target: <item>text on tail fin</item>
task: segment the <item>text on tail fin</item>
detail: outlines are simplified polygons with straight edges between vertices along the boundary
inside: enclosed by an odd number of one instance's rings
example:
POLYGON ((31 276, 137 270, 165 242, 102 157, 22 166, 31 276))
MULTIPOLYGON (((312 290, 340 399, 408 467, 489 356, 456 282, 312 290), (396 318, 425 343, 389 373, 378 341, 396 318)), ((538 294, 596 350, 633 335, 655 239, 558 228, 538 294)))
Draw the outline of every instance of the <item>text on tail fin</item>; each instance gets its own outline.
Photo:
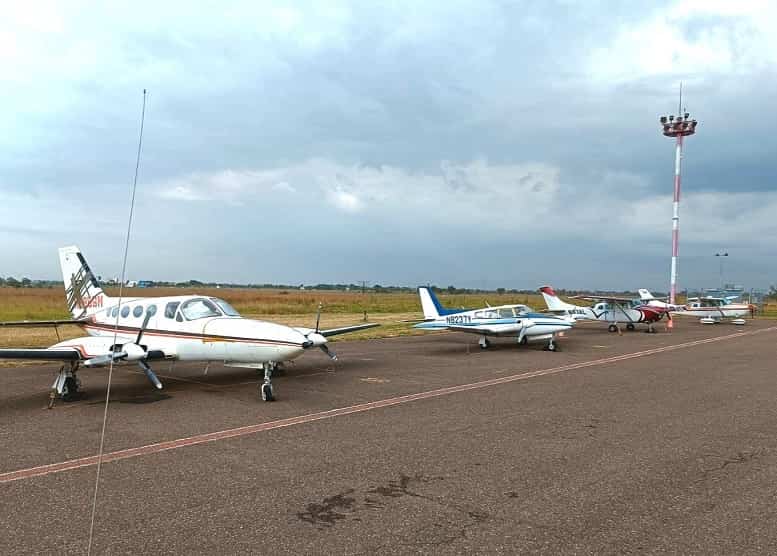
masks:
POLYGON ((72 316, 76 318, 82 318, 103 308, 105 304, 106 296, 77 246, 70 246, 59 249, 60 261, 64 284, 67 304, 72 316))

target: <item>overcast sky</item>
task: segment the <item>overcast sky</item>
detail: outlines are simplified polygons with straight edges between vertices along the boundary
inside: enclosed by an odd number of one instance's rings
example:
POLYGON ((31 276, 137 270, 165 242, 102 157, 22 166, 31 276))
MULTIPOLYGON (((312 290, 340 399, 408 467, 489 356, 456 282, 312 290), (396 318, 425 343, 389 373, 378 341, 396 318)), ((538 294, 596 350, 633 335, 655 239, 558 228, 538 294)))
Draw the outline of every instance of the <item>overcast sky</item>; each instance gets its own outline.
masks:
POLYGON ((686 144, 680 226, 680 289, 716 285, 720 282, 717 252, 728 251, 723 279, 762 289, 777 281, 777 110, 777 7, 765 1, 600 2, 544 1, 334 2, 129 2, 123 7, 69 1, 60 3, 28 1, 6 6, 0 25, 0 275, 59 278, 56 247, 78 243, 94 270, 105 277, 119 274, 128 214, 143 88, 149 91, 135 218, 129 254, 128 278, 302 283, 367 281, 384 284, 533 288, 548 282, 560 288, 668 289, 674 154, 672 141, 661 135, 657 117, 677 110, 679 83, 684 82, 683 104, 701 123, 686 144))

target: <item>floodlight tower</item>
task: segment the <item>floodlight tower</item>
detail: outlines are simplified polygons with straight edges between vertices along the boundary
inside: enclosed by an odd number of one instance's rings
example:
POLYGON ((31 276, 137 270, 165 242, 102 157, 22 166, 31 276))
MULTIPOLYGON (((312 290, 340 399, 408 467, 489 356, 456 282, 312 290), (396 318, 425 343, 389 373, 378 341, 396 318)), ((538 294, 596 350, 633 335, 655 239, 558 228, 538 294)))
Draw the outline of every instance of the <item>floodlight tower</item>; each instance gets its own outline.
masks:
POLYGON ((679 210, 681 178, 681 172, 682 150, 684 137, 694 134, 698 122, 694 119, 690 119, 690 114, 682 111, 682 91, 681 89, 680 103, 677 116, 671 115, 659 117, 664 136, 676 138, 676 147, 672 228, 672 255, 670 281, 670 303, 675 305, 675 300, 677 288, 677 270, 679 250, 678 246, 679 224, 679 210))

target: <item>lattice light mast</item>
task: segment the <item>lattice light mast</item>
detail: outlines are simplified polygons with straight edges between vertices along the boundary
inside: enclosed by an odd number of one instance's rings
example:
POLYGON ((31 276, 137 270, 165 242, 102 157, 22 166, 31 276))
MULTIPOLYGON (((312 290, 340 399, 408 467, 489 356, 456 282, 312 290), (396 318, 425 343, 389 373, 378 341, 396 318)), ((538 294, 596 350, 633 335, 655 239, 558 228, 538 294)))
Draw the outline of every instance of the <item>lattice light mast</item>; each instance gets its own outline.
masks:
POLYGON ((681 185, 681 172, 682 150, 684 137, 694 135, 697 124, 696 119, 690 119, 690 113, 681 113, 676 115, 661 116, 660 121, 665 136, 676 138, 676 147, 672 227, 672 253, 670 283, 670 304, 676 303, 678 258, 679 252, 678 244, 679 228, 679 208, 681 185))

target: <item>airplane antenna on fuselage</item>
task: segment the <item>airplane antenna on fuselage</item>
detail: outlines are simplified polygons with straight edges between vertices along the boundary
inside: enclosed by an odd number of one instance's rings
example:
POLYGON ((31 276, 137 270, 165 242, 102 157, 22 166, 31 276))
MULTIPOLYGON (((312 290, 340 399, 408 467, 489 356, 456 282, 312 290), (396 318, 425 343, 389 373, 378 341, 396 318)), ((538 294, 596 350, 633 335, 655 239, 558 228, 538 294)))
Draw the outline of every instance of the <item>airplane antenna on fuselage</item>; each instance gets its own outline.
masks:
MULTIPOLYGON (((126 267, 129 244, 131 233, 141 153, 147 97, 147 90, 143 88, 143 95, 139 134, 134 175, 131 191, 130 204, 121 273, 121 279, 119 283, 118 308, 121 308, 123 289, 126 276, 126 267)), ((112 357, 109 364, 107 385, 102 424, 99 443, 99 447, 90 523, 87 551, 87 556, 91 555, 95 519, 104 447, 104 443, 111 387, 111 383, 114 361, 112 357)), ((113 345, 115 346, 118 339, 119 311, 116 316, 113 345)))

